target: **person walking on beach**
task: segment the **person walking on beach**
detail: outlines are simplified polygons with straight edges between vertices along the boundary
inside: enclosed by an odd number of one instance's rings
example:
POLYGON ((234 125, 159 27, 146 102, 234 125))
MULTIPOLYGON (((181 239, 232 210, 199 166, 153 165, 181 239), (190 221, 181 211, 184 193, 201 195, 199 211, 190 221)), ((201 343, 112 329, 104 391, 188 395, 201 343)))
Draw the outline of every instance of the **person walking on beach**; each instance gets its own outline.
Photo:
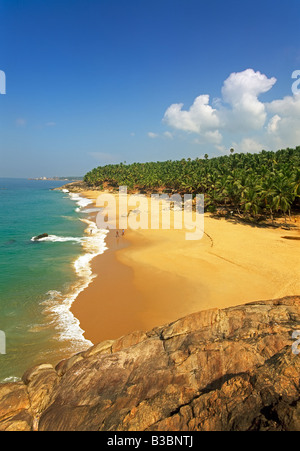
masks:
POLYGON ((122 232, 122 236, 126 235, 125 234, 125 230, 123 228, 122 232))
POLYGON ((116 234, 116 238, 119 238, 119 231, 117 229, 116 234))

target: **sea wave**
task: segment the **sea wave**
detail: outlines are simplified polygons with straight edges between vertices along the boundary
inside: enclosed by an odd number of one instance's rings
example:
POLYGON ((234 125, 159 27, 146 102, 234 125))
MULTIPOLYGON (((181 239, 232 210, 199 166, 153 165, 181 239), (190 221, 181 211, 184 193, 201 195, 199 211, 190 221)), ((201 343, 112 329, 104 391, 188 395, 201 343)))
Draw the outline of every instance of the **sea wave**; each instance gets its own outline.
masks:
MULTIPOLYGON (((106 243, 107 230, 100 230, 95 223, 87 219, 78 219, 86 224, 85 236, 79 237, 67 237, 51 235, 38 239, 33 236, 32 241, 55 243, 66 243, 68 242, 81 244, 83 252, 73 263, 74 271, 77 277, 76 283, 69 287, 67 294, 53 290, 48 292, 45 299, 42 303, 48 324, 55 328, 57 333, 55 338, 59 341, 68 341, 71 345, 73 350, 80 350, 84 347, 88 347, 92 346, 92 342, 83 337, 85 332, 80 326, 80 321, 71 313, 71 308, 78 295, 87 288, 96 276, 93 272, 91 264, 92 260, 99 255, 104 253, 107 248, 106 243)), ((71 200, 75 201, 78 206, 77 212, 88 213, 86 207, 93 203, 91 200, 84 198, 77 194, 69 193, 71 200)))
POLYGON ((87 240, 87 238, 85 237, 66 237, 53 235, 49 235, 49 236, 41 238, 33 237, 32 236, 31 241, 46 242, 70 242, 81 243, 87 240))
POLYGON ((93 201, 89 199, 83 197, 76 193, 69 193, 71 200, 75 201, 79 208, 84 208, 93 203, 93 201))
POLYGON ((93 213, 100 212, 104 210, 104 208, 100 207, 99 208, 95 207, 96 208, 92 208, 86 209, 85 208, 84 213, 93 213))
POLYGON ((77 258, 73 263, 74 270, 77 276, 77 280, 70 288, 67 294, 56 291, 48 291, 47 298, 43 303, 45 307, 45 312, 54 326, 58 333, 56 338, 60 341, 67 341, 72 343, 74 349, 80 349, 84 346, 88 347, 92 346, 92 342, 83 337, 85 332, 80 326, 80 321, 75 317, 71 311, 72 305, 80 293, 87 288, 96 276, 92 271, 91 262, 97 256, 104 253, 107 248, 105 241, 108 231, 99 229, 95 223, 87 219, 79 219, 87 225, 85 232, 87 236, 81 238, 52 236, 42 239, 42 241, 59 242, 73 241, 81 243, 84 253, 77 258))
POLYGON ((0 381, 1 384, 16 383, 21 381, 21 378, 12 376, 10 377, 8 377, 0 381))

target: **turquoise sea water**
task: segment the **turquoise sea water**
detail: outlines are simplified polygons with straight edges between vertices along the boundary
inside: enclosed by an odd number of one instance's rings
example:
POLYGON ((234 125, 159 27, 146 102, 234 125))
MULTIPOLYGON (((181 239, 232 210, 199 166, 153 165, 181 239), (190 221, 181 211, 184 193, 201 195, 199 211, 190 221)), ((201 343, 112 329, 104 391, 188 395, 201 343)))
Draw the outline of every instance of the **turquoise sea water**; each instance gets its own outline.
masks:
POLYGON ((92 280, 90 262, 92 258, 105 250, 105 233, 94 229, 91 238, 84 233, 87 227, 93 227, 89 220, 86 202, 78 196, 50 189, 61 186, 63 182, 45 181, 34 181, 15 179, 0 179, 0 330, 6 334, 6 354, 0 354, 0 382, 21 377, 28 367, 44 362, 57 363, 60 359, 87 347, 91 344, 85 340, 78 321, 70 312, 69 308, 76 297, 92 280), (31 239, 43 233, 49 234, 49 238, 36 242, 31 239))

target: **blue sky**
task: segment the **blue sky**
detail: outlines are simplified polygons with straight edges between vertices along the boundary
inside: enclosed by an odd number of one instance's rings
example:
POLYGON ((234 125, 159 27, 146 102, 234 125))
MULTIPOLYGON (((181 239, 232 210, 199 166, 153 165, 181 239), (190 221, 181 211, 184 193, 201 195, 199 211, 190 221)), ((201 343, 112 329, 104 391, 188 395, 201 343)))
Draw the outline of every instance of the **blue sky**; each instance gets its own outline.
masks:
POLYGON ((0 177, 21 177, 82 175, 95 166, 123 161, 150 161, 201 157, 206 153, 213 156, 226 154, 232 146, 238 151, 251 151, 300 145, 300 96, 292 93, 292 73, 300 68, 299 22, 300 10, 299 0, 242 0, 58 0, 0 0, 0 69, 6 73, 6 95, 0 95, 0 177))

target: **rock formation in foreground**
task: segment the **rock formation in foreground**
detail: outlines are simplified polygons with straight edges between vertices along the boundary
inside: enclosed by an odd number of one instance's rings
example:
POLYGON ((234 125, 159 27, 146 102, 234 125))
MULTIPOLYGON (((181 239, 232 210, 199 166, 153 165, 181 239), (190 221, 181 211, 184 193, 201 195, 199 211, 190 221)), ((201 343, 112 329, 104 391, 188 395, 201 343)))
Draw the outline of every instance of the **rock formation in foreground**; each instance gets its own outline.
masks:
POLYGON ((0 386, 0 430, 81 431, 129 431, 266 430, 300 430, 300 355, 292 353, 292 332, 300 329, 300 296, 270 301, 263 301, 221 310, 215 309, 193 314, 168 325, 146 332, 136 332, 114 341, 106 341, 59 363, 55 369, 46 363, 25 372, 22 382, 0 386))

